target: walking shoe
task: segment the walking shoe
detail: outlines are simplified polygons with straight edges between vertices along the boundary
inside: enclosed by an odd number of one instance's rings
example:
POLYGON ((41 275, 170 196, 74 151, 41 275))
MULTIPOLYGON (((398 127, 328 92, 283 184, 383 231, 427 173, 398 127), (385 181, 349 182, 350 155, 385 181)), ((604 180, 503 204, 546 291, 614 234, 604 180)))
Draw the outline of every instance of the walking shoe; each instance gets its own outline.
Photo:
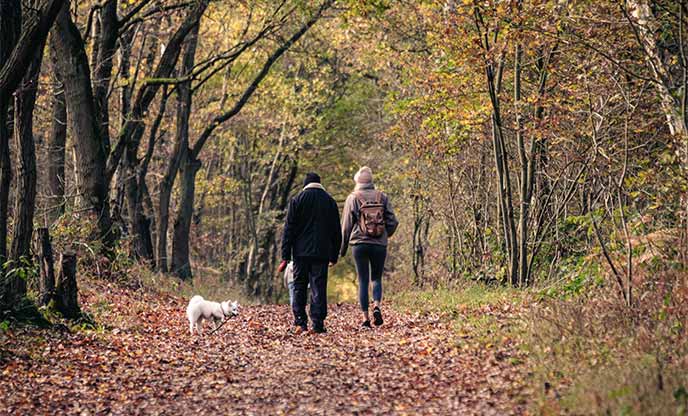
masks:
POLYGON ((307 332, 308 329, 307 326, 303 325, 295 325, 293 328, 292 332, 297 335, 307 332))
POLYGON ((322 334, 327 332, 327 331, 323 325, 315 325, 313 328, 313 332, 318 334, 322 334))
POLYGON ((374 323, 377 326, 379 326, 383 324, 383 320, 381 312, 379 307, 375 307, 373 311, 374 323))
POLYGON ((362 323, 361 328, 371 328, 371 324, 369 320, 367 320, 362 323))

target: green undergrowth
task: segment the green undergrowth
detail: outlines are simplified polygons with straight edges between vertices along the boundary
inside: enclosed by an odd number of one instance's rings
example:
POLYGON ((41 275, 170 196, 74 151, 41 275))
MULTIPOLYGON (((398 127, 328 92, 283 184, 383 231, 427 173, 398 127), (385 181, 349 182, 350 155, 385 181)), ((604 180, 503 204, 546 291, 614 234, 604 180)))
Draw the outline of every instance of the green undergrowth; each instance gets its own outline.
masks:
POLYGON ((461 286, 421 290, 406 290, 392 295, 392 302, 396 308, 407 314, 434 315, 441 319, 450 321, 455 330, 460 337, 473 339, 485 346, 490 346, 506 341, 520 331, 521 322, 518 318, 516 311, 529 295, 530 290, 519 290, 499 285, 491 285, 478 282, 467 282, 461 286))
POLYGON ((40 309, 36 307, 35 303, 31 297, 25 297, 18 301, 17 301, 12 309, 0 312, 0 331, 8 329, 11 324, 30 325, 45 328, 50 326, 51 324, 50 320, 46 318, 40 309))
POLYGON ((688 337, 686 333, 688 293, 685 277, 665 272, 652 276, 638 276, 645 280, 636 282, 635 292, 636 300, 632 307, 624 306, 612 281, 601 285, 599 279, 590 279, 586 285, 578 290, 578 296, 546 297, 532 308, 525 340, 529 350, 529 361, 537 389, 533 402, 533 413, 546 415, 573 414, 647 415, 686 415, 688 411, 688 337))
POLYGON ((36 295, 33 291, 29 291, 26 297, 18 301, 12 311, 4 311, 0 319, 0 335, 19 327, 33 327, 45 330, 67 330, 71 332, 84 331, 92 331, 103 332, 104 328, 93 315, 83 310, 80 312, 79 316, 73 319, 65 319, 55 306, 54 301, 51 301, 47 306, 36 306, 36 295))
POLYGON ((530 414, 551 415, 569 414, 650 415, 688 415, 688 277, 670 271, 650 276, 638 275, 635 289, 636 302, 632 308, 625 306, 618 295, 614 281, 602 276, 599 266, 584 265, 561 278, 535 288, 515 289, 472 282, 450 288, 404 290, 390 296, 393 306, 405 313, 437 318, 451 322, 459 338, 476 341, 483 347, 498 347, 507 343, 517 345, 520 353, 514 359, 524 364, 529 380, 530 414))

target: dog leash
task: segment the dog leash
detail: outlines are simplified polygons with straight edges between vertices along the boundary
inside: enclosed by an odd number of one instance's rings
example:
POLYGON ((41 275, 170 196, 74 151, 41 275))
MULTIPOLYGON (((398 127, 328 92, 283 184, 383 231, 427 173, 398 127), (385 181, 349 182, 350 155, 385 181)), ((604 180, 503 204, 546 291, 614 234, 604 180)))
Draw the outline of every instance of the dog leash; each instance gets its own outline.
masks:
MULTIPOLYGON (((227 322, 232 318, 238 315, 230 315, 228 318, 226 314, 225 316, 227 318, 221 322, 219 326, 211 331, 208 335, 208 336, 212 335, 216 332, 227 322)), ((223 314, 224 316, 224 312, 223 310, 223 314)))

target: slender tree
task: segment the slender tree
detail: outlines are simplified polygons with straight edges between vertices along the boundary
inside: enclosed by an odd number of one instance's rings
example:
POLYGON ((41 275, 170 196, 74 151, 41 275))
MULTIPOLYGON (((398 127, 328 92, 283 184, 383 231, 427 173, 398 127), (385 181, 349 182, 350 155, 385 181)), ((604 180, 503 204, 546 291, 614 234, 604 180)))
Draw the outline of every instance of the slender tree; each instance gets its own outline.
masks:
POLYGON ((216 116, 202 132, 191 148, 182 150, 186 155, 182 157, 182 162, 180 168, 180 200, 179 207, 174 224, 174 234, 171 269, 176 275, 184 279, 192 277, 189 254, 189 240, 195 190, 195 178, 200 166, 199 156, 205 144, 217 127, 221 125, 237 115, 246 104, 270 70, 274 63, 312 27, 332 4, 334 0, 326 0, 304 24, 269 56, 258 73, 234 105, 227 111, 216 116))
POLYGON ((67 131, 67 114, 64 91, 64 86, 57 62, 56 51, 51 49, 50 54, 51 68, 53 75, 51 127, 47 138, 48 184, 48 193, 47 212, 51 221, 53 221, 58 217, 64 213, 65 207, 64 194, 65 196, 65 158, 67 131))

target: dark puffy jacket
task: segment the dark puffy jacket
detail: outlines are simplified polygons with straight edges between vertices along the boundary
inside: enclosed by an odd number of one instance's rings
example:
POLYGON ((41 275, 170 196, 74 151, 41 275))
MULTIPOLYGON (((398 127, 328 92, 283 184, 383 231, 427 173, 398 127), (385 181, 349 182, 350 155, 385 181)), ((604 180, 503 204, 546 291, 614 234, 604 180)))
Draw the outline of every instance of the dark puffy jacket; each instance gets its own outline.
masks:
POLYGON ((320 184, 311 183, 290 202, 282 238, 282 260, 289 260, 296 257, 316 259, 336 263, 341 245, 341 236, 339 211, 335 201, 320 184))

